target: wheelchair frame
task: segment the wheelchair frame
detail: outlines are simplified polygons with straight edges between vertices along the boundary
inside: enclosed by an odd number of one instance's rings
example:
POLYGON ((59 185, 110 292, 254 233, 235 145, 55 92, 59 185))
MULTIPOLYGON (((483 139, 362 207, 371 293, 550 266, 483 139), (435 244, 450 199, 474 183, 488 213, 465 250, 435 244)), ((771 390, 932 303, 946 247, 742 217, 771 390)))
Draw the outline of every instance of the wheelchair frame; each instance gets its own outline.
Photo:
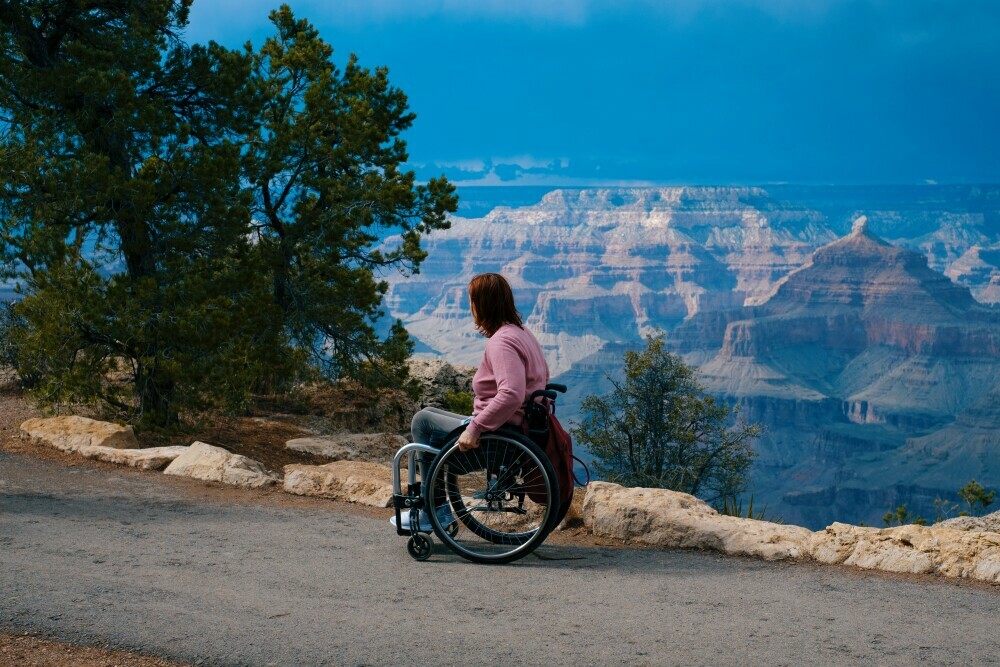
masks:
MULTIPOLYGON (((415 560, 426 560, 433 553, 433 543, 427 530, 421 530, 420 520, 423 513, 433 511, 432 503, 428 502, 428 496, 433 490, 428 488, 430 481, 422 476, 435 467, 431 462, 421 472, 421 477, 418 481, 418 455, 425 454, 437 457, 448 448, 453 448, 454 438, 465 426, 464 424, 449 435, 446 446, 440 449, 421 443, 409 443, 401 447, 394 456, 392 466, 393 507, 397 535, 408 536, 407 550, 415 560), (403 493, 401 466, 404 456, 407 463, 407 487, 403 493), (402 520, 402 510, 408 510, 409 522, 404 526, 402 520)), ((548 497, 546 521, 535 530, 544 530, 544 535, 527 551, 519 555, 516 549, 508 555, 501 555, 496 562, 507 562, 521 557, 542 543, 558 522, 553 520, 553 515, 561 519, 565 514, 565 508, 559 508, 559 486, 550 464, 538 444, 540 438, 543 442, 547 432, 541 427, 548 412, 553 409, 557 391, 566 392, 566 386, 557 384, 548 384, 545 389, 533 392, 527 403, 526 416, 529 434, 493 432, 483 434, 483 439, 493 436, 510 440, 523 439, 522 447, 534 446, 545 460, 541 461, 548 497), (548 399, 539 403, 538 398, 548 399)), ((445 530, 452 538, 460 529, 456 518, 445 530)), ((446 541, 447 546, 460 555, 466 557, 446 541)), ((523 492, 520 499, 520 506, 524 501, 523 492)))

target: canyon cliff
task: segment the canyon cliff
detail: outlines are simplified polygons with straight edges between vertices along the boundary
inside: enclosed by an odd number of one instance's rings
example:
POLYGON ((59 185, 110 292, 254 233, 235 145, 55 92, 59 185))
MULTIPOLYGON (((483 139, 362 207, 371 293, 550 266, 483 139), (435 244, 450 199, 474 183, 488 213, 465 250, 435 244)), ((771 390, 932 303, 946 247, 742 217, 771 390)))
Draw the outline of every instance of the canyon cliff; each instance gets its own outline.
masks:
POLYGON ((483 271, 500 271, 511 280, 521 312, 545 349, 553 376, 571 386, 561 414, 572 417, 583 395, 607 391, 607 375, 620 371, 623 350, 639 346, 643 335, 662 328, 674 348, 700 369, 707 389, 741 407, 741 418, 762 422, 769 431, 760 441, 752 492, 776 515, 817 528, 835 520, 872 522, 903 501, 927 513, 934 498, 952 492, 971 477, 1000 486, 1000 442, 990 420, 997 419, 996 363, 1000 355, 1000 327, 992 304, 1000 294, 1000 189, 920 188, 902 191, 781 188, 745 188, 556 189, 529 206, 494 208, 479 219, 455 218, 451 229, 427 239, 428 258, 415 277, 392 277, 386 303, 391 315, 402 318, 424 354, 440 354, 453 363, 477 364, 484 342, 472 329, 464 291, 469 277, 483 271))
POLYGON ((995 406, 1000 366, 1000 312, 973 299, 968 289, 929 268, 925 255, 891 245, 872 233, 862 216, 849 235, 817 250, 806 264, 777 282, 771 295, 760 304, 714 316, 696 315, 679 327, 674 338, 677 349, 698 364, 707 390, 741 406, 741 418, 766 424, 769 434, 758 442, 759 465, 753 482, 758 496, 788 520, 814 524, 838 517, 874 523, 884 511, 903 503, 933 518, 933 499, 948 496, 971 477, 994 486, 1000 484, 1000 439, 997 435, 995 406))

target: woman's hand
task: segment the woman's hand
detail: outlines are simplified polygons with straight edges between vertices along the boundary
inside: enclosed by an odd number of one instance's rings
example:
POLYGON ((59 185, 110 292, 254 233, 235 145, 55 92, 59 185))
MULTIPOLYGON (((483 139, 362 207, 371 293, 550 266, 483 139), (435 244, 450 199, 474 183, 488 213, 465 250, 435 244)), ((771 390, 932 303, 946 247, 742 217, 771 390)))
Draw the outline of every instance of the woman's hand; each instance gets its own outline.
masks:
POLYGON ((464 431, 460 436, 457 442, 460 451, 464 452, 479 447, 478 438, 473 437, 468 431, 464 431))

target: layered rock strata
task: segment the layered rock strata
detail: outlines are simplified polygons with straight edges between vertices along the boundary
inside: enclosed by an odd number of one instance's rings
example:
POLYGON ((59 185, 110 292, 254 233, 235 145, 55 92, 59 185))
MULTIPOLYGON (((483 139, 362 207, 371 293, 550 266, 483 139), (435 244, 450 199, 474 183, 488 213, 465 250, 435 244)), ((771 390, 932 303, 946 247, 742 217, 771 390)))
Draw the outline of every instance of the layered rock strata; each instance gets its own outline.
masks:
POLYGON ((994 316, 974 301, 1000 303, 1000 187, 816 187, 778 186, 767 188, 666 188, 551 191, 531 206, 499 206, 480 219, 455 218, 451 229, 427 238, 428 258, 417 276, 392 278, 387 304, 425 347, 455 362, 477 363, 484 344, 469 318, 465 284, 474 273, 497 270, 510 277, 520 309, 542 344, 555 379, 571 386, 560 402, 561 416, 571 422, 584 395, 609 392, 608 375, 620 372, 623 352, 643 345, 641 337, 660 326, 690 363, 701 367, 711 390, 743 405, 743 416, 769 428, 761 443, 754 491, 777 515, 818 528, 838 519, 877 521, 886 510, 906 502, 930 513, 932 500, 996 469, 999 446, 993 420, 981 407, 995 382, 997 347, 994 316), (852 232, 852 223, 863 214, 867 222, 852 232))
POLYGON ((743 419, 764 423, 769 432, 758 444, 760 456, 753 491, 784 519, 820 526, 839 517, 874 522, 887 510, 905 503, 918 512, 931 513, 934 497, 949 497, 972 476, 997 484, 990 462, 1000 456, 996 403, 1000 361, 1000 312, 976 302, 968 290, 929 268, 925 256, 892 245, 875 235, 863 216, 849 235, 817 250, 806 264, 779 281, 761 304, 714 315, 700 314, 682 324, 673 339, 676 349, 698 363, 707 390, 741 406, 743 419), (931 452, 941 453, 950 460, 942 466, 931 452))

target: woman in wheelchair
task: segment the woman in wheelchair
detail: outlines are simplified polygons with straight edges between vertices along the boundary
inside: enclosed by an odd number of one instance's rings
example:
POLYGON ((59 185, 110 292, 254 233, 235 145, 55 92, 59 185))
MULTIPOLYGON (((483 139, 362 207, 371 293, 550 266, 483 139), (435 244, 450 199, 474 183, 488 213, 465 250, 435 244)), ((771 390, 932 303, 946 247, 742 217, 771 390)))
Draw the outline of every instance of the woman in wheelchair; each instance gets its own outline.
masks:
POLYGON ((489 339, 473 381, 474 404, 472 417, 429 407, 415 414, 410 425, 414 442, 400 450, 393 465, 397 515, 393 522, 401 534, 411 534, 410 554, 420 559, 430 556, 430 540, 422 534, 434 532, 456 553, 477 562, 508 562, 529 553, 553 527, 558 509, 558 488, 549 461, 527 434, 526 409, 537 412, 537 406, 529 406, 540 395, 552 397, 548 368, 538 341, 524 326, 507 279, 493 272, 475 276, 467 286, 471 312, 476 329, 489 339), (409 454, 410 488, 405 495, 399 487, 399 466, 404 454, 409 454), (415 484, 414 462, 419 472, 420 484, 415 484))

